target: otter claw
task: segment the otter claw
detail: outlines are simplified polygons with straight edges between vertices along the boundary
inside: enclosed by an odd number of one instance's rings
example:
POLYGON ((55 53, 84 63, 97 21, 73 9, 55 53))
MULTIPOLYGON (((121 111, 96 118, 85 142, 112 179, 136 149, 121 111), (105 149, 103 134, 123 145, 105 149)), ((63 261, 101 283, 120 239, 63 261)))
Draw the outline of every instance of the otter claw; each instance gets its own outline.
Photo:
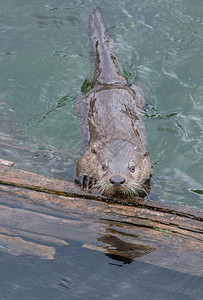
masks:
POLYGON ((82 176, 76 177, 75 182, 79 184, 82 188, 86 188, 87 190, 91 188, 92 187, 92 183, 94 182, 93 178, 91 178, 87 175, 80 175, 82 176))
POLYGON ((80 185, 80 186, 84 188, 86 185, 86 177, 88 176, 84 175, 79 175, 81 176, 76 177, 75 182, 80 185))
POLYGON ((87 189, 88 190, 89 189, 90 181, 90 177, 88 176, 84 176, 83 187, 87 189))

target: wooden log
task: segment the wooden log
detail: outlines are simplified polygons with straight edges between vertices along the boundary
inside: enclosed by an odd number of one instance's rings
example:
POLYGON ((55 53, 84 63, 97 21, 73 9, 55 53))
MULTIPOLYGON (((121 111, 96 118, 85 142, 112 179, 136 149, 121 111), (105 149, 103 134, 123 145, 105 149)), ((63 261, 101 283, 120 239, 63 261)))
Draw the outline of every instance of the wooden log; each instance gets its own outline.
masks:
MULTIPOLYGON (((118 257, 128 262, 135 259, 159 266, 194 275, 203 276, 203 237, 202 212, 186 206, 174 207, 148 200, 139 199, 129 204, 124 200, 110 199, 83 192, 72 183, 57 180, 15 169, 12 162, 3 161, 0 166, 0 198, 1 202, 0 209, 0 231, 3 236, 9 236, 9 250, 12 249, 12 237, 16 253, 26 253, 28 247, 16 242, 17 236, 26 242, 31 238, 34 244, 52 247, 52 257, 50 253, 48 258, 54 258, 54 250, 56 245, 62 245, 66 247, 72 239, 81 242, 83 246, 92 250, 101 251, 112 257, 118 257)), ((37 251, 29 245, 31 251, 36 255, 37 251)), ((40 252, 39 256, 47 258, 40 252)), ((5 249, 5 239, 3 243, 5 249)))
POLYGON ((141 198, 133 199, 127 199, 108 198, 104 196, 92 194, 81 190, 78 186, 71 182, 50 178, 45 177, 45 176, 24 171, 20 170, 16 170, 14 167, 14 163, 3 160, 0 159, 0 184, 9 185, 20 187, 37 191, 42 192, 53 194, 67 196, 72 198, 77 197, 96 200, 111 203, 115 203, 129 206, 137 206, 146 208, 170 213, 175 214, 193 219, 203 220, 203 211, 195 209, 183 204, 179 206, 166 205, 166 204, 154 201, 146 200, 141 198))

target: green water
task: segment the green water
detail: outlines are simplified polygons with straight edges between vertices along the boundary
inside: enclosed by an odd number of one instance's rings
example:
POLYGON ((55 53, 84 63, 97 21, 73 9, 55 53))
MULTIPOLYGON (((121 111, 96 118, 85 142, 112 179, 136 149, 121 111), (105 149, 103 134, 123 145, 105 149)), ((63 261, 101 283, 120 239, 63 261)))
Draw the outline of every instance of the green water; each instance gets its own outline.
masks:
POLYGON ((0 8, 0 135, 3 145, 0 150, 0 157, 16 161, 17 167, 63 179, 74 180, 75 163, 82 153, 82 144, 78 128, 78 120, 74 109, 75 100, 81 93, 83 82, 91 79, 94 68, 91 57, 88 33, 88 13, 96 6, 101 8, 110 34, 114 41, 119 62, 130 83, 136 82, 144 87, 146 94, 146 123, 150 156, 154 166, 151 198, 163 200, 175 204, 182 202, 202 208, 203 192, 203 99, 202 55, 203 43, 203 7, 202 0, 191 1, 187 0, 156 0, 82 1, 46 1, 42 0, 30 1, 21 0, 17 1, 1 1, 0 8), (4 146, 10 141, 35 147, 35 151, 41 151, 35 155, 4 146))

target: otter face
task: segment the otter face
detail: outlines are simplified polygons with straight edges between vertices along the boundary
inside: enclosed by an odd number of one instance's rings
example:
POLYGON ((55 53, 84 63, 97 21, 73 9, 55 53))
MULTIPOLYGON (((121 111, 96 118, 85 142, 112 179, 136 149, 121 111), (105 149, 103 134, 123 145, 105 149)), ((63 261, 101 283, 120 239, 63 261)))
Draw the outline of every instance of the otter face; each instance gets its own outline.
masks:
POLYGON ((137 196, 141 194, 144 195, 148 194, 149 183, 147 186, 145 182, 150 180, 152 170, 151 163, 147 153, 144 149, 140 149, 131 143, 121 140, 116 141, 111 141, 105 144, 98 146, 94 144, 86 151, 79 161, 77 167, 77 173, 80 185, 87 188, 108 196, 131 195, 137 196))

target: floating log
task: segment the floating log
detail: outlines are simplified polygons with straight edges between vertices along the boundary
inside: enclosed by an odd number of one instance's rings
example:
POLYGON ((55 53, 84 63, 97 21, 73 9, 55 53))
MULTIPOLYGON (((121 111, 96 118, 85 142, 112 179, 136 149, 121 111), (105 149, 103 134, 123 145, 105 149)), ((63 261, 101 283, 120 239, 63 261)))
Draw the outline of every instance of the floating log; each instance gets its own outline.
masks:
POLYGON ((15 169, 15 165, 11 162, 0 160, 0 167, 0 245, 3 245, 3 251, 7 250, 16 255, 27 253, 49 259, 53 259, 56 249, 56 245, 66 246, 73 240, 81 242, 85 248, 97 251, 102 251, 107 255, 130 263, 133 259, 193 275, 203 276, 203 226, 202 222, 203 212, 199 210, 183 205, 177 207, 153 201, 141 199, 111 199, 81 191, 74 183, 48 178, 44 176, 15 169), (25 242, 32 240, 33 245, 25 242), (37 247, 37 245, 45 247, 37 247))

